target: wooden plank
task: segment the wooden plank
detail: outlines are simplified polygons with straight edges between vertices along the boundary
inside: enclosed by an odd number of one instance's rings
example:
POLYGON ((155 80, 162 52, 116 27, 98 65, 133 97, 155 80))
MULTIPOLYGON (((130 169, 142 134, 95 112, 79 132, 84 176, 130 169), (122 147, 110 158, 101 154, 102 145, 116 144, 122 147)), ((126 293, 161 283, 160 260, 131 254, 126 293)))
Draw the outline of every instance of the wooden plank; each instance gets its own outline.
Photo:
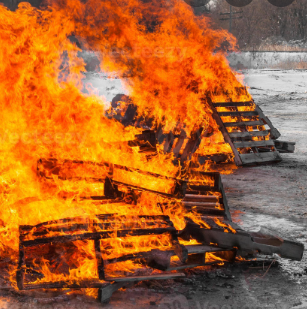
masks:
POLYGON ((250 111, 242 112, 237 111, 233 112, 218 112, 219 116, 222 117, 226 116, 237 117, 245 117, 258 116, 258 112, 256 111, 250 111))
POLYGON ((270 140, 265 140, 267 141, 246 141, 234 142, 235 147, 238 148, 246 148, 257 147, 261 147, 274 146, 274 141, 270 140))
POLYGON ((34 284, 29 283, 24 285, 22 289, 18 288, 21 290, 43 289, 47 289, 68 288, 72 289, 89 288, 101 288, 110 285, 110 283, 108 282, 102 282, 98 280, 82 280, 82 281, 75 283, 62 281, 56 282, 46 282, 42 283, 34 284))
POLYGON ((282 153, 294 153, 295 149, 296 142, 290 142, 280 141, 274 140, 274 143, 277 150, 282 153))
POLYGON ((186 194, 183 200, 182 200, 183 202, 188 201, 200 201, 213 202, 217 202, 219 199, 219 197, 214 195, 200 195, 190 194, 186 194))
POLYGON ((121 277, 109 277, 105 279, 106 281, 123 282, 139 281, 154 280, 164 280, 173 279, 184 278, 186 277, 184 273, 172 273, 168 274, 157 274, 145 276, 141 276, 121 277))
POLYGON ((221 207, 221 204, 220 203, 200 202, 184 201, 182 201, 182 204, 185 206, 199 206, 213 208, 217 208, 221 207))
POLYGON ((217 217, 219 216, 223 218, 226 216, 224 207, 223 209, 212 208, 200 206, 186 206, 185 208, 190 211, 195 211, 203 216, 210 216, 217 217))
POLYGON ((182 154, 180 158, 181 163, 183 163, 187 160, 190 160, 192 156, 199 146, 201 142, 201 136, 203 129, 201 126, 196 132, 191 133, 191 136, 184 148, 182 154))
POLYGON ((234 127, 247 126, 251 126, 264 125, 264 122, 260 120, 256 121, 250 121, 234 122, 228 122, 224 123, 224 126, 227 127, 234 127))
POLYGON ((188 251, 189 254, 194 254, 210 252, 227 251, 229 250, 217 247, 204 245, 187 245, 186 247, 188 251))
MULTIPOLYGON (((112 233, 112 229, 111 231, 99 232, 89 233, 70 235, 57 236, 45 238, 40 238, 33 240, 23 241, 22 245, 25 247, 37 246, 38 245, 54 243, 60 243, 79 240, 93 240, 97 238, 103 239, 110 238, 110 233, 112 233)), ((143 229, 125 230, 120 230, 116 231, 116 237, 121 238, 119 237, 136 236, 142 236, 154 234, 159 235, 165 233, 171 233, 175 230, 174 227, 170 227, 166 228, 143 229)))
POLYGON ((213 105, 210 97, 207 98, 208 103, 211 107, 213 111, 212 117, 216 122, 218 126, 220 131, 222 132, 225 142, 229 144, 231 146, 234 156, 234 161, 237 166, 241 166, 242 164, 242 163, 241 159, 237 150, 234 146, 232 141, 227 130, 224 125, 222 120, 220 117, 219 113, 217 113, 215 108, 213 105))
POLYGON ((265 136, 269 135, 269 131, 265 130, 263 131, 256 131, 240 132, 233 132, 229 133, 229 136, 232 138, 241 138, 250 137, 261 136, 265 136))
POLYGON ((272 139, 278 139, 281 135, 279 131, 274 127, 272 123, 264 114, 261 108, 257 105, 256 104, 256 109, 254 109, 258 112, 259 116, 260 121, 261 120, 270 127, 270 135, 272 139))
POLYGON ((220 200, 223 205, 224 209, 224 215, 229 221, 233 221, 232 220, 229 208, 227 199, 223 185, 221 174, 219 174, 218 189, 218 191, 222 193, 222 198, 220 200))
POLYGON ((249 102, 231 102, 217 103, 213 103, 213 106, 216 107, 233 107, 248 106, 252 106, 255 104, 251 101, 249 102))
POLYGON ((259 163, 272 162, 277 162, 282 160, 282 159, 277 151, 275 151, 273 152, 258 153, 240 154, 240 156, 242 161, 244 165, 247 164, 259 163))

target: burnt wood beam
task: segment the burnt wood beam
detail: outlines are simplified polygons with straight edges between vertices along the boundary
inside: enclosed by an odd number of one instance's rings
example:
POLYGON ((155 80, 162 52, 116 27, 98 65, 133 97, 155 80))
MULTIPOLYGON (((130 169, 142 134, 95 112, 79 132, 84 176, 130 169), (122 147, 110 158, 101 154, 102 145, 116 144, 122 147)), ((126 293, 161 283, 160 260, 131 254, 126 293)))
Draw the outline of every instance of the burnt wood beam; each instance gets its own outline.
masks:
MULTIPOLYGON (((28 247, 45 244, 54 243, 61 243, 70 241, 83 240, 93 240, 97 238, 102 239, 110 238, 110 235, 115 231, 106 231, 104 232, 88 233, 72 235, 56 236, 54 237, 40 238, 32 240, 23 241, 23 246, 28 247)), ((174 231, 174 228, 170 227, 168 228, 141 229, 131 230, 132 229, 124 230, 120 230, 116 231, 116 237, 136 236, 155 235, 159 235, 165 233, 170 233, 174 231)))
POLYGON ((104 282, 97 280, 99 279, 93 280, 95 279, 91 280, 83 280, 79 282, 73 283, 72 283, 68 281, 49 282, 37 283, 28 283, 24 284, 22 289, 19 290, 47 289, 57 289, 68 288, 72 289, 89 288, 101 288, 110 285, 110 282, 104 282))
POLYGON ((257 251, 262 254, 271 255, 275 253, 280 255, 281 257, 299 261, 303 258, 304 246, 302 243, 286 240, 282 240, 276 237, 259 233, 249 233, 238 229, 235 234, 230 231, 226 234, 222 227, 213 227, 209 229, 202 228, 191 220, 187 218, 187 224, 184 232, 186 236, 188 234, 198 241, 205 244, 215 243, 222 248, 237 248, 240 250, 253 252, 257 251))
POLYGON ((157 280, 162 280, 175 279, 184 278, 186 277, 184 273, 173 273, 167 274, 163 273, 165 274, 157 274, 145 276, 141 276, 121 277, 110 277, 106 278, 107 281, 122 282, 131 282, 135 281, 140 282, 138 281, 157 280))

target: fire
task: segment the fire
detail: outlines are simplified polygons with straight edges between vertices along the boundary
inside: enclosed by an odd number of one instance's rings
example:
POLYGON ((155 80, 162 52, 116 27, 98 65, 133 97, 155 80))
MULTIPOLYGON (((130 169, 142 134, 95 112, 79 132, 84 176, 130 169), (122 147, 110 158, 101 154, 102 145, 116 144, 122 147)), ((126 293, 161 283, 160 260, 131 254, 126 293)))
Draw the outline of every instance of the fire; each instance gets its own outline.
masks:
MULTIPOLYGON (((18 252, 18 227, 69 217, 91 217, 97 214, 119 214, 128 217, 144 214, 151 215, 168 214, 177 229, 183 229, 185 224, 184 217, 189 216, 199 222, 197 214, 189 213, 177 202, 172 201, 168 207, 160 206, 169 203, 165 198, 149 193, 142 193, 134 204, 116 203, 98 203, 83 198, 98 194, 104 190, 104 183, 74 178, 91 171, 98 178, 105 175, 103 168, 98 167, 98 175, 92 170, 71 166, 61 175, 47 175, 49 179, 43 180, 37 175, 37 161, 41 158, 54 158, 64 160, 77 160, 124 165, 129 167, 180 179, 188 176, 202 184, 208 184, 212 180, 182 172, 181 167, 173 164, 173 157, 158 149, 158 153, 149 160, 128 144, 141 129, 131 126, 125 127, 120 123, 105 116, 108 104, 103 97, 97 96, 90 86, 83 84, 85 62, 77 55, 80 50, 69 38, 72 34, 83 39, 87 48, 97 51, 101 58, 101 70, 116 75, 125 75, 128 71, 132 78, 122 81, 129 90, 131 98, 138 111, 138 116, 152 121, 153 126, 162 125, 166 133, 177 129, 179 123, 188 136, 198 128, 203 128, 202 142, 197 153, 204 154, 227 153, 231 161, 231 148, 225 142, 213 118, 208 98, 217 102, 232 101, 248 101, 252 98, 236 79, 228 64, 222 49, 226 41, 234 49, 235 39, 225 31, 211 30, 209 18, 194 16, 190 7, 181 0, 157 1, 120 0, 116 5, 112 0, 96 1, 65 0, 49 2, 49 6, 40 10, 22 2, 14 13, 0 5, 1 80, 0 104, 1 108, 0 147, 0 250, 2 256, 8 255, 15 260, 18 252)), ((77 241, 73 245, 83 252, 70 257, 76 263, 70 266, 65 275, 51 273, 52 266, 48 260, 35 261, 44 275, 43 281, 64 280, 76 280, 96 276, 93 257, 94 251, 93 244, 77 241)), ((112 247, 112 255, 132 253, 157 247, 167 248, 171 246, 165 235, 157 237, 149 236, 135 240, 125 239, 125 246, 121 239, 112 238, 107 245, 112 247)), ((148 176, 141 177, 133 172, 117 171, 119 181, 124 179, 132 181, 138 186, 143 184, 150 189, 159 188, 169 193, 173 184, 172 180, 160 178, 158 182, 148 176)), ((129 271, 135 267, 131 262, 124 262, 129 271)), ((202 226, 210 228, 203 221, 202 226)))

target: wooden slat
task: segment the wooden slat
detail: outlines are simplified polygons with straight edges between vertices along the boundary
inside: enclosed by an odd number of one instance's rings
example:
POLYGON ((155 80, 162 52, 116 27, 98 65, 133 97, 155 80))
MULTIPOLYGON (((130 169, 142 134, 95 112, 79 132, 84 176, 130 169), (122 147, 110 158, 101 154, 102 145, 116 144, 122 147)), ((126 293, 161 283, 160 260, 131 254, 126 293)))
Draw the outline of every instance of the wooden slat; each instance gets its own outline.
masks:
POLYGON ((224 126, 227 127, 234 127, 247 126, 251 126, 264 125, 264 122, 260 120, 256 121, 251 121, 235 122, 230 122, 224 123, 224 126))
POLYGON ((220 207, 221 206, 220 203, 201 202, 184 201, 182 201, 182 204, 185 206, 201 206, 207 208, 207 207, 212 208, 220 207))
POLYGON ((277 151, 273 152, 258 153, 240 154, 241 159, 244 165, 245 164, 261 163, 268 162, 276 161, 281 161, 282 159, 277 151))
POLYGON ((186 247, 188 251, 189 254, 197 254, 202 253, 211 252, 228 251, 222 248, 212 246, 200 245, 187 245, 186 247))
POLYGON ((158 274, 145 276, 141 276, 121 277, 109 277, 105 279, 106 281, 123 282, 139 281, 152 280, 162 280, 173 279, 184 278, 186 277, 184 273, 172 273, 168 274, 158 274))
POLYGON ((290 142, 280 141, 274 140, 275 146, 280 153, 294 153, 295 149, 296 142, 290 142))
POLYGON ((278 139, 281 135, 279 131, 275 128, 271 122, 264 114, 261 108, 257 105, 256 106, 256 111, 257 111, 259 115, 259 119, 261 120, 270 127, 270 135, 272 139, 278 139))
POLYGON ((216 122, 218 126, 220 131, 222 132, 225 142, 229 144, 232 149, 234 156, 234 161, 237 166, 241 166, 242 164, 239 154, 237 150, 234 146, 227 130, 224 125, 219 113, 217 113, 215 108, 212 103, 211 99, 208 97, 207 99, 209 104, 212 108, 213 112, 214 111, 212 115, 213 118, 216 122))
POLYGON ((217 103, 213 103, 213 106, 216 107, 232 107, 249 106, 253 106, 254 104, 254 103, 250 101, 251 102, 231 102, 217 103))
POLYGON ((267 136, 269 133, 270 132, 266 130, 264 131, 258 131, 242 132, 233 132, 229 133, 229 136, 232 138, 242 138, 246 137, 263 136, 267 136))
POLYGON ((219 196, 211 195, 202 195, 186 194, 183 200, 181 201, 186 202, 190 201, 205 202, 217 202, 219 200, 219 196))
POLYGON ((274 146, 274 142, 271 140, 267 140, 269 141, 250 141, 234 142, 235 147, 238 148, 244 148, 259 147, 274 146))
POLYGON ((243 112, 243 111, 241 112, 237 111, 235 112, 218 112, 219 116, 222 117, 226 116, 237 117, 245 117, 254 116, 258 116, 258 112, 256 111, 249 111, 243 112))
POLYGON ((30 284, 32 283, 25 284, 21 290, 43 289, 49 289, 68 288, 72 289, 89 288, 100 288, 108 286, 110 283, 108 282, 100 281, 98 279, 94 280, 84 280, 75 283, 62 281, 56 282, 49 282, 34 284, 36 283, 30 284))

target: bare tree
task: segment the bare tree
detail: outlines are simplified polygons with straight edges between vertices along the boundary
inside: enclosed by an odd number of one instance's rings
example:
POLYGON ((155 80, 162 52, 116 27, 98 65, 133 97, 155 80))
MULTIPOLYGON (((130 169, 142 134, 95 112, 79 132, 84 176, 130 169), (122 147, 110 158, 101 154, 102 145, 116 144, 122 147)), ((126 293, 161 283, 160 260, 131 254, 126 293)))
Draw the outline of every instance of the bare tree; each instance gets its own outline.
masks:
MULTIPOLYGON (((263 1, 254 1, 248 6, 241 8, 233 8, 234 11, 238 10, 243 11, 242 15, 242 19, 234 19, 233 22, 232 33, 237 37, 239 46, 242 48, 250 48, 248 49, 258 48, 265 39, 272 37, 281 38, 288 41, 291 40, 305 40, 307 33, 307 1, 303 0, 297 0, 290 6, 283 8, 279 8, 272 5, 267 1, 261 0, 263 1)), ((212 9, 212 16, 217 26, 217 27, 228 28, 228 22, 220 20, 221 16, 220 13, 229 11, 229 6, 225 0, 216 0, 215 5, 212 9)))

